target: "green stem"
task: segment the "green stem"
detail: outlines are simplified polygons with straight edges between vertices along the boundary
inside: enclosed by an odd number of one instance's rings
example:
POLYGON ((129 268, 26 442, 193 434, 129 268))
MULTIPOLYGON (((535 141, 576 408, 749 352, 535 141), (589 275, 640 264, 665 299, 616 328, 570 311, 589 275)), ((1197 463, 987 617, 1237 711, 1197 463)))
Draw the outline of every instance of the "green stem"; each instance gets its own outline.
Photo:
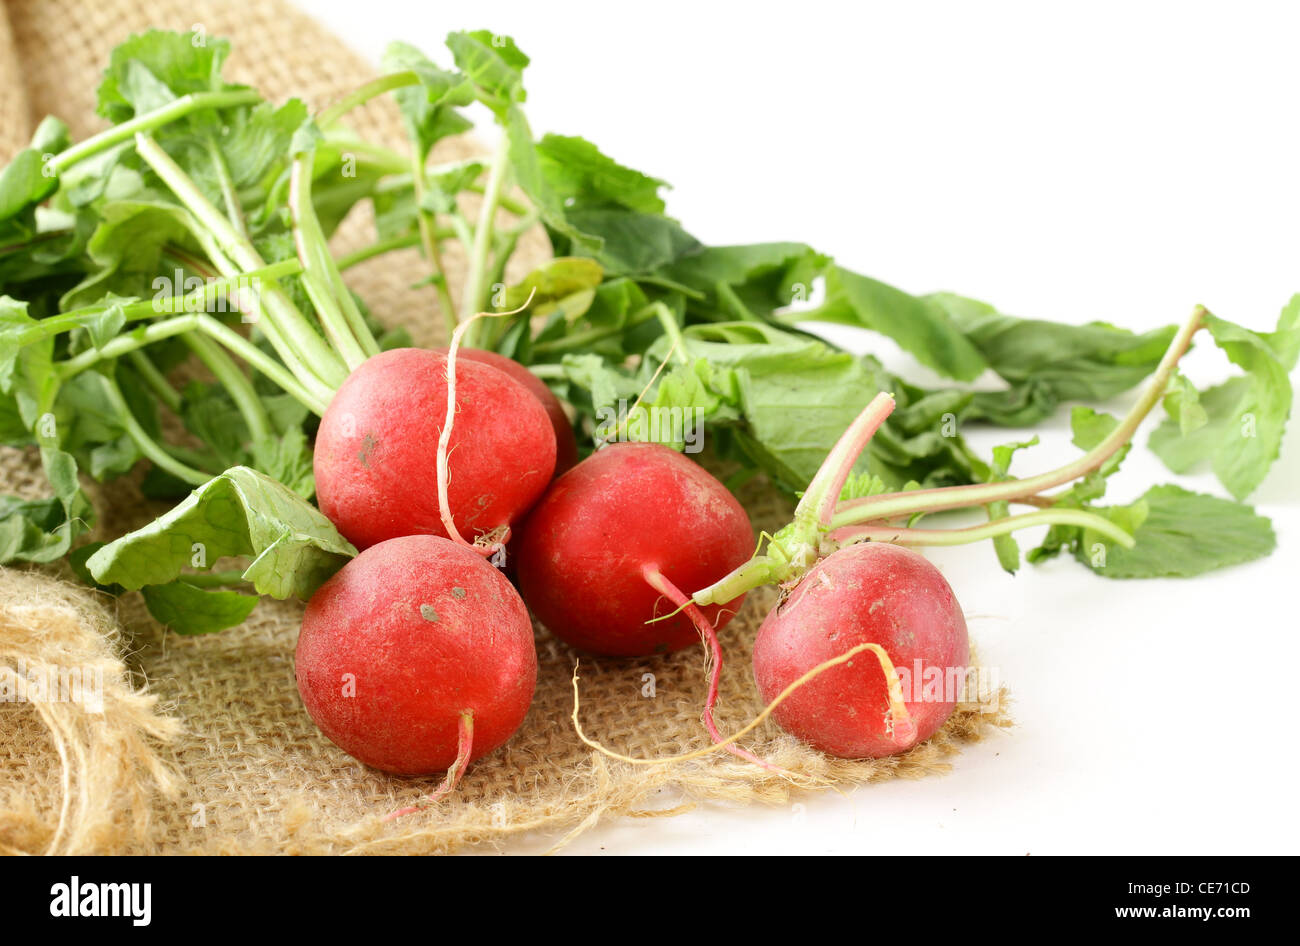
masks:
POLYGON ((871 541, 912 546, 955 546, 973 543, 1007 534, 1020 529, 1046 525, 1063 525, 1083 527, 1104 535, 1126 548, 1131 548, 1136 544, 1131 534, 1106 518, 1083 510, 1062 508, 1005 517, 981 525, 957 529, 922 529, 894 528, 887 526, 851 526, 831 532, 830 539, 841 544, 863 541, 871 541))
POLYGON ((339 257, 337 264, 340 270, 346 270, 379 255, 392 251, 419 246, 421 238, 419 233, 413 233, 382 240, 339 257))
MULTIPOLYGON (((332 398, 335 389, 319 379, 299 357, 274 319, 260 317, 265 311, 260 298, 261 280, 252 284, 257 291, 257 298, 238 297, 236 308, 249 316, 243 320, 254 322, 286 364, 283 375, 293 380, 293 388, 280 384, 287 391, 307 390, 313 402, 327 405, 332 398)), ((167 254, 206 278, 214 278, 216 274, 202 262, 173 247, 168 247, 167 254)), ((218 249, 213 259, 214 264, 229 272, 235 264, 221 258, 218 249)), ((237 333, 229 332, 230 336, 260 353, 258 349, 237 333)), ((301 264, 294 260, 297 271, 301 273, 301 264)))
POLYGON ((302 281, 328 338, 350 369, 355 369, 370 355, 379 351, 358 310, 354 315, 348 310, 356 308, 351 296, 346 290, 338 293, 335 278, 338 274, 311 201, 312 175, 312 152, 305 152, 296 156, 293 162, 289 202, 297 251, 303 267, 302 281))
POLYGON ((803 532, 802 539, 814 543, 821 531, 828 529, 845 483, 854 465, 876 431, 896 407, 891 394, 878 393, 840 437, 810 482, 795 510, 794 519, 796 534, 803 532))
POLYGON ((198 328, 199 315, 191 314, 153 323, 129 334, 116 337, 97 349, 89 349, 72 358, 56 364, 54 370, 61 380, 65 380, 100 362, 120 357, 151 344, 198 328))
POLYGON ((115 380, 108 374, 101 375, 107 400, 118 416, 118 420, 142 454, 160 468, 185 482, 198 486, 207 483, 210 477, 207 473, 193 468, 174 458, 147 433, 132 414, 115 380))
POLYGON ((475 239, 473 230, 468 221, 458 209, 454 209, 447 215, 454 234, 461 243, 467 258, 473 253, 475 239))
POLYGON ((474 241, 462 301, 461 322, 484 310, 487 290, 486 279, 489 249, 492 245, 492 237, 503 184, 509 165, 508 153, 509 139, 503 132, 493 155, 485 191, 474 236, 474 241))
POLYGON ((195 111, 206 108, 218 109, 256 103, 262 100, 258 91, 249 89, 218 92, 193 93, 174 100, 166 105, 116 125, 66 149, 50 161, 49 165, 56 173, 61 174, 75 164, 124 142, 140 133, 160 127, 195 111))
POLYGON ((1076 460, 1055 470, 1024 479, 885 494, 844 502, 839 506, 831 522, 833 528, 909 515, 920 512, 933 512, 1005 501, 1014 501, 1078 479, 1098 469, 1132 438, 1142 421, 1164 395, 1180 360, 1207 313, 1203 307, 1198 306, 1176 335, 1138 401, 1114 430, 1094 448, 1076 460))
POLYGON ((537 377, 541 379, 563 379, 567 377, 567 373, 562 365, 554 364, 528 365, 528 370, 537 377))
POLYGON ((126 357, 128 361, 156 398, 174 414, 179 413, 182 402, 181 395, 168 381, 144 351, 138 349, 128 353, 126 357))
POLYGON ((322 417, 328 405, 331 391, 322 397, 302 383, 298 377, 243 336, 214 318, 205 314, 199 316, 197 328, 235 354, 317 415, 322 417))
POLYGON ((171 456, 180 462, 213 475, 223 471, 213 455, 199 450, 164 442, 161 447, 171 456))
POLYGON ((182 337, 184 341, 230 395, 246 424, 253 442, 269 439, 272 435, 270 421, 261 400, 247 377, 238 366, 215 342, 201 334, 188 333, 182 337))
POLYGON ((685 339, 672 311, 665 303, 659 301, 650 304, 649 308, 653 310, 652 314, 660 321, 670 342, 670 353, 675 355, 679 362, 683 364, 690 364, 690 359, 685 350, 685 339))
MULTIPOLYGON (((327 133, 327 139, 333 144, 367 155, 373 165, 389 170, 392 174, 405 174, 409 168, 409 159, 397 151, 367 142, 344 140, 340 141, 329 138, 327 133)), ((534 211, 527 203, 516 199, 507 194, 501 193, 497 199, 500 207, 517 216, 523 216, 534 211)), ((449 162, 443 165, 434 165, 428 169, 427 174, 436 174, 454 170, 457 166, 476 159, 470 158, 465 161, 449 162)), ((486 185, 474 182, 467 185, 465 190, 473 193, 484 194, 486 190, 486 185)))
POLYGON ((417 73, 408 70, 379 77, 361 86, 333 105, 319 112, 316 118, 317 124, 323 128, 336 122, 348 112, 374 98, 394 89, 418 84, 420 80, 417 73))
MULTIPOLYGON (((348 373, 346 366, 317 333, 275 281, 266 279, 260 299, 267 320, 275 322, 275 333, 268 332, 281 357, 307 383, 308 377, 331 389, 337 388, 348 373)), ((233 225, 208 200, 189 177, 156 142, 144 135, 136 135, 136 150, 213 237, 232 263, 242 270, 263 269, 267 265, 248 242, 240 238, 233 225)))
MULTIPOLYGON (((122 311, 127 322, 138 321, 159 315, 205 311, 211 302, 216 301, 219 293, 225 289, 247 281, 291 275, 301 270, 297 259, 270 265, 261 269, 226 277, 215 277, 207 281, 203 287, 183 295, 156 298, 122 305, 122 311)), ((106 304, 95 304, 43 319, 18 335, 17 345, 21 347, 85 325, 108 308, 106 304)))
MULTIPOLYGON (((434 216, 422 207, 426 189, 425 169, 417 148, 412 158, 413 189, 418 230, 425 254, 433 271, 432 280, 444 318, 444 325, 448 340, 457 323, 457 315, 446 276, 437 235, 434 216)), ((413 142, 416 136, 412 133, 413 142)))
POLYGON ((249 240, 249 235, 242 207, 225 158, 215 140, 209 135, 205 139, 226 207, 227 215, 239 236, 244 240, 249 240))

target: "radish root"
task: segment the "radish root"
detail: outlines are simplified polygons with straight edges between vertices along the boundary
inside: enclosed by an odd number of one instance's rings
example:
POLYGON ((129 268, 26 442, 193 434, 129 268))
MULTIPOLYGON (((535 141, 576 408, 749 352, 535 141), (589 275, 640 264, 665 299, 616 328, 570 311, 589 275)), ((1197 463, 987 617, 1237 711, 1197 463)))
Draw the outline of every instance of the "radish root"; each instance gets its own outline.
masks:
MULTIPOLYGON (((695 625, 700 634, 709 658, 709 677, 708 690, 702 718, 711 739, 715 744, 722 744, 723 738, 717 728, 714 718, 714 710, 717 701, 723 658, 721 647, 712 624, 699 608, 669 579, 652 566, 644 566, 643 575, 648 584, 678 606, 677 611, 685 611, 695 625)), ((724 747, 730 753, 774 773, 791 776, 795 775, 738 746, 727 742, 724 747)))
POLYGON ((641 759, 624 755, 611 750, 587 736, 581 726, 579 676, 580 662, 576 662, 572 680, 574 695, 574 709, 571 717, 576 733, 583 743, 609 757, 629 764, 647 766, 682 762, 704 757, 729 746, 756 729, 793 693, 821 674, 837 666, 849 663, 859 654, 870 651, 877 656, 888 683, 890 727, 894 743, 902 748, 910 747, 916 736, 916 728, 906 708, 902 693, 901 683, 893 663, 883 648, 876 643, 863 643, 812 668, 783 689, 751 722, 738 731, 708 747, 673 756, 655 759, 641 759))
POLYGON ((528 308, 535 293, 534 289, 523 304, 515 309, 502 312, 480 312, 458 325, 452 335, 447 355, 447 400, 446 413, 438 444, 436 466, 437 489, 440 517, 444 527, 452 541, 468 546, 486 557, 494 554, 501 542, 486 546, 468 542, 460 533, 455 524, 451 513, 448 495, 449 471, 448 461, 450 441, 456 410, 456 357, 462 340, 468 327, 481 318, 505 317, 517 314, 528 308))
POLYGON ((388 822, 403 816, 427 809, 455 790, 462 778, 469 761, 473 744, 473 714, 469 710, 460 714, 458 725, 458 754, 439 786, 430 794, 415 804, 397 810, 384 817, 383 821, 388 822))

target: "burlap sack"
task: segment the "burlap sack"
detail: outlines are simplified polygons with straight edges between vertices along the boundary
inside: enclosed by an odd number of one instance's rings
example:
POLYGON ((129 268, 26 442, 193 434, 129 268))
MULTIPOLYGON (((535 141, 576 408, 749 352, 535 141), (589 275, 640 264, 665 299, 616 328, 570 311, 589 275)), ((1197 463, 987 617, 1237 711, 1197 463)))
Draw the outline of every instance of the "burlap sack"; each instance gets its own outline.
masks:
MULTIPOLYGON (((364 768, 321 737, 301 707, 294 683, 292 657, 302 606, 266 600, 238 629, 200 639, 168 635, 149 619, 136 597, 98 600, 57 568, 0 571, 0 681, 52 667, 97 669, 103 679, 103 704, 0 702, 0 849, 12 852, 328 853, 432 853, 535 831, 558 843, 610 816, 656 816, 678 812, 701 802, 782 804, 797 788, 723 753, 672 766, 635 767, 607 760, 582 744, 571 730, 573 653, 539 629, 540 684, 527 722, 507 747, 472 766, 456 794, 433 809, 387 824, 380 816, 418 798, 437 781, 393 778, 364 768)), ((130 33, 152 27, 188 29, 198 25, 235 43, 228 74, 279 100, 295 94, 317 108, 368 78, 369 66, 298 11, 282 3, 152 0, 6 0, 0 8, 0 160, 7 160, 46 112, 62 116, 78 138, 97 129, 92 95, 111 47, 130 33)), ((703 654, 692 651, 668 657, 629 661, 583 660, 583 719, 588 733, 627 754, 645 758, 677 754, 707 744, 699 716, 705 686, 703 654)), ((767 724, 748 745, 789 770, 842 787, 893 777, 918 777, 943 771, 959 745, 1008 722, 1005 714, 963 706, 935 739, 898 758, 858 763, 827 759, 767 724)), ((425 271, 414 252, 376 260, 349 272, 349 280, 384 322, 406 324, 419 344, 441 337, 433 292, 409 288, 425 271)), ((761 709, 751 678, 748 652, 757 626, 775 596, 757 592, 720 636, 728 658, 717 718, 724 732, 740 727, 761 709)), ((158 514, 127 481, 94 490, 101 537, 118 535, 158 514)), ((0 493, 46 494, 35 455, 7 449, 0 453, 0 493)), ((354 118, 360 132, 402 147, 401 127, 390 103, 376 103, 354 118)), ((757 527, 770 528, 786 520, 791 510, 776 494, 757 484, 742 497, 757 527)), ((357 213, 338 236, 340 249, 372 240, 364 214, 357 213)), ((442 159, 475 149, 472 141, 447 142, 442 159)), ((536 262, 544 245, 536 240, 521 255, 536 262)), ((403 37, 434 49, 441 37, 403 37)), ((454 280, 460 261, 447 260, 454 280)))

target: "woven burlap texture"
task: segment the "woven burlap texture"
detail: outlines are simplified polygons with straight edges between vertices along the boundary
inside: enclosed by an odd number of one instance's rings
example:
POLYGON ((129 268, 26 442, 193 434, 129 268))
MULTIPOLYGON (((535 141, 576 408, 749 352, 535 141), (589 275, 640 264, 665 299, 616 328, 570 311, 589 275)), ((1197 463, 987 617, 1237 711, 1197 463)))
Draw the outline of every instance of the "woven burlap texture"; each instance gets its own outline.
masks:
MULTIPOLYGON (((659 816, 684 810, 699 802, 784 804, 796 789, 789 782, 722 753, 674 766, 635 767, 607 760, 581 743, 571 729, 573 652, 539 628, 540 683, 528 719, 509 745, 472 766, 455 795, 432 809, 388 824, 380 816, 417 798, 437 781, 398 779, 366 769, 323 739, 304 712, 293 681, 293 651, 302 611, 300 603, 265 600, 243 626, 218 635, 190 639, 168 634, 151 621, 135 596, 98 600, 56 568, 0 571, 0 674, 44 666, 98 667, 104 673, 104 706, 0 703, 0 845, 10 852, 325 853, 442 853, 535 830, 560 843, 608 816, 659 816)), ((8 0, 0 9, 0 160, 7 160, 46 113, 59 114, 79 138, 98 129, 93 92, 111 47, 128 35, 151 27, 204 30, 235 44, 227 74, 278 100, 297 95, 314 108, 334 100, 373 74, 368 65, 299 11, 277 2, 172 2, 168 0, 8 0)), ((583 720, 588 734, 627 754, 648 758, 678 754, 707 744, 699 717, 705 685, 702 651, 633 661, 582 660, 583 720)), ((767 725, 748 744, 780 766, 844 789, 880 779, 938 774, 960 745, 1008 722, 1006 714, 962 706, 936 738, 900 757, 860 763, 829 759, 767 725)), ((418 344, 437 341, 441 328, 432 291, 412 288, 425 270, 412 251, 375 260, 349 271, 349 281, 384 322, 408 326, 418 344)), ((723 731, 739 728, 761 709, 748 665, 753 636, 775 593, 756 592, 720 636, 727 657, 718 715, 723 731)), ((91 484, 101 537, 112 537, 147 521, 162 510, 141 500, 132 479, 103 488, 91 484)), ((39 464, 33 454, 6 449, 0 455, 0 493, 44 494, 39 464)), ((402 146, 401 124, 389 103, 375 103, 354 118, 358 131, 387 144, 402 146)), ((791 510, 775 493, 756 483, 742 497, 758 529, 786 520, 791 510)), ((365 213, 357 212, 338 235, 340 249, 373 239, 365 213)), ((446 142, 439 160, 472 152, 473 141, 446 142)), ((541 257, 541 241, 524 246, 522 266, 541 257)), ((401 37, 433 49, 442 37, 401 37)), ((446 261, 454 283, 461 263, 453 253, 446 261)))

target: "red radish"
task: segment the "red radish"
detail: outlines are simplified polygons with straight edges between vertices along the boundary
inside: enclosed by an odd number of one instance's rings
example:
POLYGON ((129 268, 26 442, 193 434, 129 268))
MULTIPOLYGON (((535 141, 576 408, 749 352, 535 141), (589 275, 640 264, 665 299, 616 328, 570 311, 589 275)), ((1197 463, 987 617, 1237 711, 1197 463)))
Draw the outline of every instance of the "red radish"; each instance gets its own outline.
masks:
MULTIPOLYGON (((416 534, 448 535, 440 516, 436 486, 436 469, 440 435, 447 412, 447 355, 419 349, 396 349, 374 356, 353 371, 338 390, 321 421, 313 456, 319 507, 354 545, 364 548, 393 537, 416 534)), ((503 372, 476 361, 458 359, 455 422, 449 457, 448 501, 454 524, 472 539, 514 523, 533 505, 553 476, 557 444, 548 415, 534 394, 503 372)))
MULTIPOLYGON (((514 544, 520 593, 541 622, 562 640, 582 650, 610 656, 639 656, 678 650, 698 643, 701 636, 691 618, 667 598, 656 574, 678 589, 707 586, 751 557, 754 537, 746 512, 726 488, 699 465, 665 446, 647 443, 617 443, 606 446, 556 480, 520 528, 514 544)), ((715 628, 724 625, 741 605, 744 595, 700 609, 715 628)))
MULTIPOLYGON (((488 350, 458 347, 458 360, 470 359, 498 369, 523 385, 536 396, 546 411, 555 432, 557 445, 555 471, 557 477, 578 463, 578 447, 572 424, 560 401, 544 382, 520 363, 506 356, 488 350)), ((442 347, 434 350, 446 355, 447 348, 442 347)))
POLYGON ((450 769, 445 789, 450 791, 468 763, 496 749, 516 731, 525 717, 535 689, 537 666, 531 622, 522 601, 508 581, 471 547, 428 534, 386 540, 364 551, 319 588, 307 606, 296 651, 296 678, 305 707, 321 731, 344 751, 370 766, 402 775, 423 775, 450 769))
POLYGON ((851 759, 880 757, 900 752, 933 735, 954 711, 957 693, 952 686, 964 681, 970 647, 963 613, 948 583, 934 566, 914 551, 876 542, 845 546, 820 561, 805 574, 788 598, 764 620, 755 643, 753 663, 758 689, 767 703, 812 669, 861 645, 876 645, 875 652, 862 652, 843 665, 830 668, 799 686, 772 713, 781 726, 804 742, 833 755, 851 759), (896 669, 907 675, 911 687, 900 687, 896 669), (925 685, 937 676, 942 682, 933 693, 925 685))

